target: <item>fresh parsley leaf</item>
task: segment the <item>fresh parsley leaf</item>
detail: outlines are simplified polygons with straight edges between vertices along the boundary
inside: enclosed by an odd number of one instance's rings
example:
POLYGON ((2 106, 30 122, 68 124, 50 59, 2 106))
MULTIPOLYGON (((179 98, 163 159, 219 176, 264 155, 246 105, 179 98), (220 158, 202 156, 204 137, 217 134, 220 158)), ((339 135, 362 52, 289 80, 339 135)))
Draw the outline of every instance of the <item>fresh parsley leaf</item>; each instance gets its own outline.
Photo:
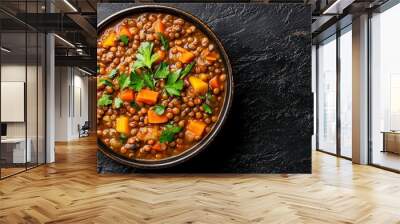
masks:
POLYGON ((183 88, 184 84, 183 80, 178 80, 177 82, 170 84, 165 85, 165 89, 169 95, 171 95, 180 96, 180 92, 183 88))
POLYGON ((174 139, 175 134, 179 133, 181 131, 181 127, 168 124, 162 132, 160 138, 160 143, 168 142, 172 142, 174 139))
POLYGON ((145 86, 150 87, 148 88, 154 89, 155 87, 154 79, 153 78, 151 74, 151 73, 148 72, 143 74, 143 78, 145 86))
POLYGON ((169 42, 167 38, 165 38, 165 37, 162 33, 158 32, 158 34, 160 38, 161 43, 163 46, 165 50, 169 50, 169 42))
POLYGON ((142 68, 142 67, 146 67, 149 69, 151 69, 152 64, 159 58, 158 54, 152 54, 153 47, 153 43, 149 42, 142 42, 138 50, 138 52, 136 55, 136 60, 134 64, 133 65, 133 69, 142 68))
POLYGON ((183 79, 186 75, 190 73, 195 63, 196 62, 193 62, 187 65, 186 66, 183 70, 180 75, 180 79, 183 79))
POLYGON ((130 76, 131 82, 132 83, 128 86, 136 91, 140 91, 144 86, 144 80, 138 75, 134 72, 132 71, 130 76))
POLYGON ((114 104, 116 108, 120 108, 122 106, 123 102, 119 97, 116 97, 114 100, 114 104))
POLYGON ((155 113, 159 115, 160 115, 164 114, 165 110, 166 107, 162 105, 156 105, 155 107, 154 105, 154 109, 153 107, 155 113))
POLYGON ((164 88, 169 95, 180 96, 180 92, 183 88, 184 84, 183 80, 178 80, 181 73, 181 69, 176 70, 176 71, 169 73, 167 80, 167 83, 164 88))
POLYGON ((173 72, 172 72, 168 75, 167 84, 172 84, 176 82, 179 78, 181 71, 181 69, 179 69, 177 70, 173 72))
POLYGON ((130 77, 124 74, 122 74, 118 77, 118 81, 119 85, 121 91, 122 90, 128 87, 131 83, 130 77))
POLYGON ((113 71, 112 69, 108 76, 110 78, 114 78, 116 75, 118 71, 117 69, 113 69, 113 71))
POLYGON ((202 106, 205 112, 209 114, 212 114, 212 110, 211 107, 207 104, 203 104, 202 106))
POLYGON ((110 95, 105 94, 103 95, 98 99, 97 104, 99 106, 107 106, 111 104, 112 104, 112 100, 110 95))
POLYGON ((121 143, 125 144, 128 138, 125 134, 121 133, 119 137, 121 143))
POLYGON ((169 74, 169 67, 167 63, 163 62, 161 62, 157 69, 155 73, 155 78, 164 79, 162 78, 167 78, 169 74))
POLYGON ((124 45, 128 45, 129 41, 129 38, 125 35, 121 35, 120 37, 120 41, 124 43, 124 45))
POLYGON ((113 87, 111 86, 113 86, 112 82, 107 79, 102 78, 102 79, 99 80, 98 85, 99 86, 104 84, 105 85, 113 87))

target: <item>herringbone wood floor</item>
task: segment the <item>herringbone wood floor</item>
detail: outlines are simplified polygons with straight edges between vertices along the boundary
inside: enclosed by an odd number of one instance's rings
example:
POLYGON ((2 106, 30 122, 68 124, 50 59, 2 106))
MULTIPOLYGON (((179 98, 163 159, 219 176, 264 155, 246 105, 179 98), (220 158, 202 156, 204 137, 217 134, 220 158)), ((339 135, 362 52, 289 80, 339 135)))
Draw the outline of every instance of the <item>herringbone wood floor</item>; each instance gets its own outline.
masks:
POLYGON ((93 137, 66 144, 57 144, 57 163, 40 167, 7 179, 0 181, 0 223, 170 223, 174 224, 183 223, 373 223, 400 223, 400 175, 371 167, 354 165, 348 161, 317 152, 313 154, 313 175, 307 175, 100 175, 96 174, 96 147, 93 137))

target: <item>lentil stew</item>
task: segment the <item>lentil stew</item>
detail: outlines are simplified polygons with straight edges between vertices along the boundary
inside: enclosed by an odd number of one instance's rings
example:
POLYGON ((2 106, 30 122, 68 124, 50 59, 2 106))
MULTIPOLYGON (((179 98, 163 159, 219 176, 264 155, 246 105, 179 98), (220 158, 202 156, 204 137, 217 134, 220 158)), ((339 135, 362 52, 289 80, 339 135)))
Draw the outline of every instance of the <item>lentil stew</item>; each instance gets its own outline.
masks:
POLYGON ((161 160, 178 155, 190 149, 207 137, 215 127, 221 116, 221 111, 225 102, 227 81, 227 68, 217 44, 200 29, 190 22, 176 15, 158 12, 147 12, 127 16, 108 26, 99 34, 97 42, 97 135, 99 140, 111 150, 119 155, 132 160, 161 160))

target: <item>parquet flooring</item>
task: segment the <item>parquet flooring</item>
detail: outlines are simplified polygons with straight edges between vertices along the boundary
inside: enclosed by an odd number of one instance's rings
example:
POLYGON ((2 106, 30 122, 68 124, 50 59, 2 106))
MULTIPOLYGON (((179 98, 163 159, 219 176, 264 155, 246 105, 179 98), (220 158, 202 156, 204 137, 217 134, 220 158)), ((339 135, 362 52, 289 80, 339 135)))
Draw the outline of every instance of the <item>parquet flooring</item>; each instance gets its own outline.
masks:
POLYGON ((308 223, 400 223, 400 175, 368 166, 351 165, 351 162, 318 152, 313 152, 313 175, 97 175, 96 170, 96 147, 94 138, 86 138, 82 140, 64 144, 58 143, 56 149, 56 163, 40 167, 0 181, 0 223, 156 223, 178 224, 183 223, 308 223))

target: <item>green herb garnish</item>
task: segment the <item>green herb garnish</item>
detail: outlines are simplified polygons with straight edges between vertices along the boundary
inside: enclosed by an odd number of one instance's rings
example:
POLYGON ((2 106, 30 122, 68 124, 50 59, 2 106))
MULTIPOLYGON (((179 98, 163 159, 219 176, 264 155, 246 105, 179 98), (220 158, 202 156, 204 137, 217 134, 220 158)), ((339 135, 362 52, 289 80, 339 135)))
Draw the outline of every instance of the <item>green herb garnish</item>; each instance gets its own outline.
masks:
POLYGON ((151 69, 152 65, 158 58, 159 57, 158 54, 152 54, 153 47, 153 43, 149 42, 142 42, 140 46, 136 55, 136 59, 137 59, 133 65, 133 68, 134 70, 138 68, 146 67, 149 69, 151 69))
POLYGON ((172 125, 173 124, 169 124, 167 125, 166 125, 164 130, 162 132, 160 138, 160 143, 168 142, 172 142, 174 139, 175 134, 179 133, 181 131, 181 127, 172 125))
POLYGON ((120 89, 122 90, 128 87, 131 83, 130 77, 124 74, 122 74, 118 77, 118 81, 120 89))
POLYGON ((134 72, 132 71, 130 76, 131 82, 129 86, 131 88, 135 90, 136 91, 140 91, 144 86, 144 82, 143 78, 138 75, 134 72))
POLYGON ((195 63, 196 62, 193 62, 187 65, 186 66, 183 71, 182 71, 180 75, 180 79, 183 79, 186 75, 190 73, 195 63))
POLYGON ((129 38, 125 35, 121 35, 120 37, 120 41, 124 43, 124 45, 128 45, 129 41, 129 38))
POLYGON ((167 84, 171 84, 176 82, 179 78, 181 71, 181 69, 179 69, 177 70, 173 72, 172 72, 168 75, 167 84))
POLYGON ((184 83, 183 80, 178 80, 177 82, 170 84, 165 85, 165 89, 169 95, 171 95, 180 96, 180 92, 183 88, 184 83))
POLYGON ((155 87, 155 82, 151 73, 147 72, 143 74, 143 78, 145 86, 149 87, 150 89, 154 89, 155 87))
POLYGON ((171 95, 180 96, 180 92, 183 88, 184 84, 183 80, 178 80, 181 72, 181 69, 177 70, 177 71, 169 73, 167 80, 167 84, 165 85, 165 89, 168 94, 171 95))
POLYGON ((112 69, 108 76, 110 78, 114 78, 116 75, 118 71, 117 69, 113 69, 113 71, 112 69))
POLYGON ((111 86, 113 86, 112 82, 107 79, 101 78, 99 81, 97 86, 104 85, 113 87, 111 86))
POLYGON ((116 108, 120 108, 123 104, 123 101, 118 97, 117 96, 114 100, 114 104, 116 108))
POLYGON ((212 114, 212 110, 210 106, 207 104, 203 104, 202 107, 206 113, 211 114, 212 114))
POLYGON ((125 134, 121 133, 119 137, 120 142, 124 144, 125 144, 128 138, 125 134))
POLYGON ((153 109, 156 114, 160 115, 164 114, 165 110, 166 107, 162 105, 155 105, 153 109))
POLYGON ((165 50, 169 50, 169 42, 167 38, 165 38, 165 37, 162 33, 158 32, 158 34, 160 38, 161 43, 165 50))
POLYGON ((169 73, 169 68, 167 63, 163 62, 161 62, 156 71, 154 77, 157 78, 161 79, 166 78, 168 77, 169 73))
POLYGON ((111 104, 112 104, 113 101, 112 100, 110 95, 105 94, 103 95, 98 99, 97 104, 99 106, 107 106, 111 104))

